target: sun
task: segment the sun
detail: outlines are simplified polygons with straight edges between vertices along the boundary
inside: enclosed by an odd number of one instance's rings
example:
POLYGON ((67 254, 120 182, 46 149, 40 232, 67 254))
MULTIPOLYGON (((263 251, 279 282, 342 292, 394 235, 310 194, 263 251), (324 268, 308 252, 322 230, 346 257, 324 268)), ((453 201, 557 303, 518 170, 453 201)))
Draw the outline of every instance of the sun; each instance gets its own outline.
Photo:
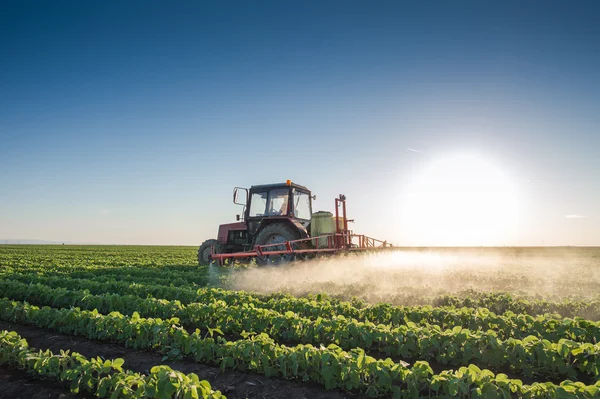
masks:
POLYGON ((453 246, 504 245, 511 239, 518 222, 518 202, 515 188, 501 168, 482 157, 470 154, 459 154, 441 158, 433 162, 415 178, 406 193, 405 202, 401 215, 401 226, 412 245, 453 246))

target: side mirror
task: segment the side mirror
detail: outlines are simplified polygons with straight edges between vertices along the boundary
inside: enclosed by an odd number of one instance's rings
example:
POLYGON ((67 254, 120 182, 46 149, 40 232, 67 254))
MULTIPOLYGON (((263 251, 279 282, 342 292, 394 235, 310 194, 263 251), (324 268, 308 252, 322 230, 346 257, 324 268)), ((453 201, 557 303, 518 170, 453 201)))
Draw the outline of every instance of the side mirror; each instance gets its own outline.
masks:
POLYGON ((246 205, 248 201, 248 189, 239 187, 235 187, 233 193, 233 200, 234 204, 241 205, 246 205), (245 193, 245 198, 242 200, 245 202, 239 202, 242 201, 238 198, 241 190, 245 193))
POLYGON ((314 196, 313 194, 311 198, 314 200, 318 199, 317 198, 316 193, 314 196))

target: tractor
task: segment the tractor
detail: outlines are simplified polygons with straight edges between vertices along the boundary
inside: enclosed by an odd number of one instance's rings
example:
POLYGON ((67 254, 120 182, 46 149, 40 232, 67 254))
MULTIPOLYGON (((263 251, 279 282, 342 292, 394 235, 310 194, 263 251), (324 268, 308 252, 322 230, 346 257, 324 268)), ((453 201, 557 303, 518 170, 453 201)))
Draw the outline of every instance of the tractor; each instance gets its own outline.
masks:
POLYGON ((259 265, 307 258, 327 253, 336 253, 340 251, 361 250, 391 247, 389 243, 361 235, 355 235, 348 228, 348 223, 353 221, 346 218, 346 198, 342 195, 335 199, 335 217, 329 212, 312 213, 312 200, 317 199, 308 188, 288 180, 285 183, 254 185, 250 189, 235 187, 233 193, 233 203, 243 206, 242 215, 236 215, 237 222, 219 225, 217 239, 208 239, 198 248, 198 265, 207 265, 216 260, 222 265, 227 260, 247 261, 254 258, 259 265), (343 215, 338 212, 341 206, 343 215))

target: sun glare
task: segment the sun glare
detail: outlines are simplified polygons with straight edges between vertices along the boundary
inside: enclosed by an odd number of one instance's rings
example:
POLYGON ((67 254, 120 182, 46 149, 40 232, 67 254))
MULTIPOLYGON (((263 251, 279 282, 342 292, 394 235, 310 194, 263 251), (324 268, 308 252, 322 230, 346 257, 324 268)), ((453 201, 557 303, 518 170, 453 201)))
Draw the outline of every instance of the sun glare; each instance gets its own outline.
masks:
POLYGON ((438 245, 459 246, 504 245, 511 239, 518 220, 518 207, 515 188, 500 168, 480 157, 472 155, 454 155, 435 161, 420 174, 409 187, 401 222, 413 245, 438 245))

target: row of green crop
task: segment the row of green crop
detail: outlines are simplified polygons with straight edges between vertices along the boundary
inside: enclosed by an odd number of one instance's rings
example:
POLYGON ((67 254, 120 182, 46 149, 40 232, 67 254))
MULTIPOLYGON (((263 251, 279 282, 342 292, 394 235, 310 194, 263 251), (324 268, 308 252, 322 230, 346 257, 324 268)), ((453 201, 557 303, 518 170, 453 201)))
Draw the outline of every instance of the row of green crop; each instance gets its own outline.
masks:
POLYGON ((53 245, 1 245, 0 250, 0 264, 6 266, 26 267, 40 265, 38 266, 59 268, 100 267, 130 266, 147 267, 170 265, 182 265, 197 266, 197 248, 189 247, 161 246, 115 246, 53 245))
POLYGON ((90 268, 86 270, 81 269, 59 274, 65 274, 75 278, 113 277, 119 279, 125 277, 129 279, 155 284, 167 281, 171 284, 175 281, 179 283, 175 285, 183 286, 206 285, 209 281, 208 271, 204 269, 190 266, 173 268, 168 266, 160 267, 135 267, 113 268, 90 268))
MULTIPOLYGON (((209 277, 201 273, 195 273, 188 275, 174 275, 163 270, 158 271, 152 270, 152 276, 140 276, 135 273, 132 274, 129 270, 116 270, 112 273, 98 274, 82 273, 76 272, 63 275, 72 278, 81 279, 90 279, 99 282, 108 282, 115 281, 149 285, 165 285, 190 289, 196 289, 206 287, 209 277)), ((62 274, 42 273, 46 276, 62 278, 62 274)), ((22 273, 26 275, 32 273, 22 273)))
POLYGON ((360 319, 378 321, 388 321, 392 325, 401 325, 411 322, 419 324, 424 323, 434 323, 439 325, 443 328, 453 328, 457 326, 474 330, 493 330, 505 339, 510 337, 521 338, 532 335, 553 341, 564 338, 582 342, 598 343, 600 339, 600 322, 579 318, 562 318, 551 315, 543 315, 533 316, 526 314, 515 314, 512 310, 499 315, 486 308, 476 307, 465 307, 443 306, 438 307, 426 306, 415 307, 395 306, 385 303, 381 303, 360 310, 360 319))
POLYGON ((177 299, 183 303, 208 302, 221 299, 230 305, 251 304, 256 307, 270 309, 283 313, 290 311, 311 319, 328 318, 335 314, 349 318, 398 327, 410 323, 439 325, 443 329, 460 327, 475 331, 494 330, 501 339, 515 338, 520 339, 532 335, 553 341, 563 338, 581 342, 597 343, 600 338, 600 322, 594 322, 583 319, 560 319, 549 316, 531 316, 523 314, 518 315, 510 312, 503 315, 497 315, 483 308, 426 307, 397 307, 385 303, 357 309, 350 303, 325 300, 314 300, 303 298, 275 296, 271 298, 257 297, 246 293, 210 288, 195 290, 187 290, 161 286, 132 285, 114 281, 103 282, 66 278, 13 275, 14 280, 26 283, 40 283, 53 287, 68 287, 76 290, 86 289, 93 293, 112 292, 125 295, 151 296, 156 298, 177 299))
POLYGON ((101 398, 183 398, 187 399, 212 398, 226 398, 218 391, 213 391, 209 382, 205 380, 200 381, 196 374, 185 375, 166 366, 156 366, 150 369, 149 375, 142 375, 122 368, 124 363, 123 359, 105 360, 98 358, 88 359, 79 353, 60 350, 60 354, 55 354, 49 350, 43 351, 35 351, 29 348, 27 341, 19 336, 16 332, 0 331, 0 364, 6 364, 28 372, 39 378, 49 378, 69 383, 71 392, 76 393, 89 392, 101 398))
POLYGON ((441 396, 500 397, 539 398, 574 393, 583 398, 592 398, 600 391, 600 382, 587 386, 582 383, 565 381, 559 385, 548 383, 536 383, 524 386, 521 381, 507 378, 504 374, 495 375, 487 370, 481 370, 475 366, 462 367, 457 371, 447 371, 434 375, 427 362, 417 362, 413 367, 408 368, 389 359, 378 360, 366 355, 360 348, 346 352, 337 346, 317 347, 310 345, 300 345, 288 347, 277 344, 264 333, 233 342, 203 337, 197 332, 190 334, 180 327, 177 319, 144 319, 135 314, 130 318, 115 312, 105 316, 95 311, 82 311, 78 309, 64 309, 40 308, 21 302, 0 300, 0 319, 15 322, 30 324, 64 333, 81 335, 90 338, 122 343, 135 348, 152 348, 174 355, 190 356, 201 362, 220 364, 223 369, 232 368, 255 371, 265 375, 310 380, 324 385, 329 389, 340 388, 352 391, 360 391, 372 397, 380 395, 413 398, 429 396, 441 396))
POLYGON ((503 313, 507 311, 511 311, 515 313, 524 313, 532 315, 536 315, 550 313, 555 313, 565 317, 574 317, 578 316, 592 320, 600 320, 600 294, 592 298, 580 299, 573 299, 569 298, 561 301, 552 301, 536 297, 522 296, 515 296, 514 294, 499 292, 486 293, 470 291, 462 292, 460 296, 454 295, 444 295, 430 299, 431 305, 438 306, 477 307, 484 307, 496 313, 503 313))
POLYGON ((257 333, 266 332, 277 340, 317 344, 326 343, 336 343, 344 349, 360 348, 370 351, 375 351, 410 359, 434 360, 442 364, 458 365, 473 362, 495 369, 507 367, 528 377, 543 376, 553 378, 562 377, 577 378, 577 371, 597 378, 600 368, 600 344, 582 343, 562 339, 555 343, 533 336, 519 340, 510 338, 503 341, 492 331, 472 331, 458 327, 451 330, 444 330, 438 326, 409 324, 393 327, 348 319, 342 316, 313 320, 301 317, 292 312, 280 313, 276 311, 244 305, 227 305, 223 300, 207 304, 197 303, 184 305, 180 302, 111 294, 93 295, 83 291, 71 291, 64 289, 54 289, 41 285, 28 285, 17 282, 0 281, 0 290, 13 299, 25 300, 38 305, 51 305, 56 307, 75 306, 90 310, 97 309, 102 313, 113 311, 129 314, 136 312, 149 317, 178 317, 184 326, 204 329, 217 327, 227 334, 239 336, 245 331, 257 333))
POLYGON ((50 268, 42 266, 30 266, 26 265, 18 267, 5 267, 0 273, 0 275, 11 274, 35 274, 54 277, 59 277, 68 276, 73 278, 90 279, 97 279, 106 281, 112 279, 149 284, 163 284, 166 282, 171 285, 193 288, 199 286, 206 286, 211 280, 209 277, 206 269, 198 269, 197 267, 187 266, 172 267, 166 266, 154 267, 150 266, 138 267, 119 266, 109 267, 70 267, 50 268))

